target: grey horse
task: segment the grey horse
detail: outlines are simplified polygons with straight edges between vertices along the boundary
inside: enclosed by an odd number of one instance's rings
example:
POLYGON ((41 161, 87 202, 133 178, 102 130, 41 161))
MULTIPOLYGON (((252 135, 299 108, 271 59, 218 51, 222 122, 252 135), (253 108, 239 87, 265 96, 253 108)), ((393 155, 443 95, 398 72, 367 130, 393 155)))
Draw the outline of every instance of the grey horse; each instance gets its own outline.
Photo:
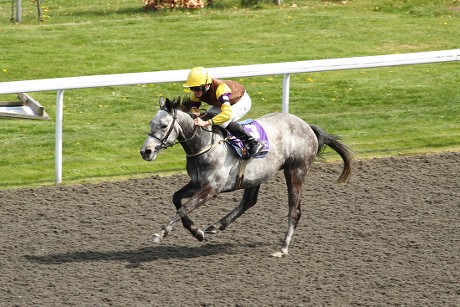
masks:
POLYGON ((151 241, 158 243, 169 233, 180 219, 184 227, 199 241, 203 241, 205 234, 215 234, 220 230, 226 229, 228 225, 250 208, 256 204, 260 185, 275 175, 278 171, 283 170, 285 175, 288 193, 288 228, 280 251, 276 252, 272 256, 281 257, 287 255, 290 242, 301 215, 300 200, 303 184, 314 159, 322 150, 327 145, 339 154, 343 161, 343 170, 337 181, 339 183, 347 182, 351 174, 352 152, 334 136, 328 134, 315 125, 310 125, 296 116, 286 113, 274 113, 258 118, 257 122, 264 127, 270 143, 270 151, 266 157, 242 160, 226 142, 225 135, 220 129, 200 128, 193 124, 193 115, 187 105, 187 99, 178 98, 171 101, 162 97, 159 102, 160 109, 150 123, 150 132, 140 151, 142 158, 148 161, 154 160, 160 151, 179 142, 187 155, 186 168, 191 180, 173 195, 173 202, 177 211, 171 221, 162 228, 160 232, 153 235, 151 241), (238 189, 244 189, 243 196, 238 206, 221 219, 204 230, 195 227, 189 216, 190 212, 223 192, 229 192, 238 189), (183 203, 184 198, 189 199, 183 203))

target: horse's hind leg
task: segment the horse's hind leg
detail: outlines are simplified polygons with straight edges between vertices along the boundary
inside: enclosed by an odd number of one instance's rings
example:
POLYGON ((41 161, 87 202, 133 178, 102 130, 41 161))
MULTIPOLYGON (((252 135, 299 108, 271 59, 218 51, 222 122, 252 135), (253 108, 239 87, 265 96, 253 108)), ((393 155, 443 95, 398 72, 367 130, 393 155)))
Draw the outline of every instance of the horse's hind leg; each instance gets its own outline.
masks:
POLYGON ((237 218, 243 214, 248 209, 256 204, 260 185, 254 187, 245 189, 243 195, 242 199, 237 207, 235 208, 229 213, 224 217, 214 224, 205 229, 205 233, 212 234, 216 234, 220 230, 224 230, 232 222, 237 218))
POLYGON ((273 254, 272 255, 276 257, 281 257, 287 255, 290 242, 294 233, 296 227, 301 216, 301 211, 300 200, 303 184, 304 179, 306 175, 307 171, 302 169, 285 169, 284 172, 288 189, 288 202, 289 206, 288 219, 288 227, 282 247, 280 251, 273 254))

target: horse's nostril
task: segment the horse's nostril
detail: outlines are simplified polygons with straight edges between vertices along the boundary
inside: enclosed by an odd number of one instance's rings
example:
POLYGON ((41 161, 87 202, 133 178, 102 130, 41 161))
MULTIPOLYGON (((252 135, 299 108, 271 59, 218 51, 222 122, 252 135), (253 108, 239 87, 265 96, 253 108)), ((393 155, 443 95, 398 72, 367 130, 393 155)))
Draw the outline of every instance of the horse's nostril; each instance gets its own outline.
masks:
POLYGON ((145 149, 147 150, 141 150, 141 155, 145 157, 146 157, 150 156, 152 151, 149 149, 145 149))

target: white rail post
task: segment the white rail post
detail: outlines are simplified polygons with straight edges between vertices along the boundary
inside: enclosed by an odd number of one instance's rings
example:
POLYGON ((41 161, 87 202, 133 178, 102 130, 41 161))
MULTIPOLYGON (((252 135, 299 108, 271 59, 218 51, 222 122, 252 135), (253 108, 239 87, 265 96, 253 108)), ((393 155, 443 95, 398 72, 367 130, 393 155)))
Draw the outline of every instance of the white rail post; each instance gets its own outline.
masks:
POLYGON ((290 78, 290 74, 284 74, 283 85, 282 104, 282 112, 285 113, 289 113, 289 96, 290 78))
POLYGON ((62 182, 62 141, 63 119, 63 102, 64 90, 58 90, 56 98, 56 115, 55 148, 55 184, 58 185, 62 182))
POLYGON ((22 7, 21 0, 16 0, 16 22, 20 23, 22 20, 22 7))

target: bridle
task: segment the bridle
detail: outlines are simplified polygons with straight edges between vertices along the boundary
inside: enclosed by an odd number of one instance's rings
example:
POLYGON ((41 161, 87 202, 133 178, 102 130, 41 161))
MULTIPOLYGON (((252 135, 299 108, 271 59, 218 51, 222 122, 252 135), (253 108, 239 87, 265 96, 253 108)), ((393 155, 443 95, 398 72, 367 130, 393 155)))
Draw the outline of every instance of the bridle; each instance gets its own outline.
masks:
POLYGON ((177 113, 176 109, 173 108, 173 112, 172 114, 173 120, 167 132, 163 138, 161 139, 153 134, 151 130, 147 135, 158 140, 159 142, 160 140, 160 145, 161 149, 166 149, 167 147, 171 147, 175 144, 171 143, 170 145, 165 144, 170 135, 173 129, 174 129, 175 123, 177 119, 177 113))
MULTIPOLYGON (((175 145, 179 143, 185 143, 191 140, 196 136, 198 128, 199 127, 195 125, 193 134, 190 138, 183 140, 180 141, 178 140, 169 144, 168 146, 167 141, 167 140, 172 132, 173 129, 177 120, 177 109, 173 108, 171 116, 173 117, 173 121, 170 125, 168 130, 164 137, 161 139, 153 134, 152 132, 149 132, 148 135, 149 136, 156 139, 160 142, 160 148, 162 149, 166 149, 175 145)), ((178 122, 179 126, 184 130, 180 123, 178 122)))

